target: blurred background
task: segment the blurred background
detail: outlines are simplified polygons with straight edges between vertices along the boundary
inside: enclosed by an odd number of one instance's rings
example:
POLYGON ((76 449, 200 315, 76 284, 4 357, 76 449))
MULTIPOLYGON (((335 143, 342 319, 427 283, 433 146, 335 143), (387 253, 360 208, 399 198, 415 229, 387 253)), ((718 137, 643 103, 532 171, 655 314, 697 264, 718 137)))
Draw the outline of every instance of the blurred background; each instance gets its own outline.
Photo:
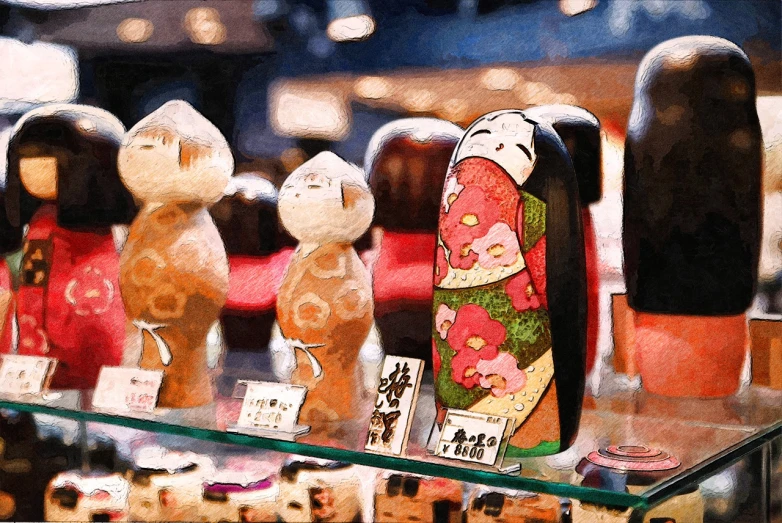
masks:
MULTIPOLYGON (((643 55, 658 43, 679 36, 697 34, 720 36, 741 45, 750 57, 757 77, 759 111, 766 140, 766 224, 758 310, 782 313, 782 192, 782 4, 777 0, 146 0, 1 0, 0 5, 0 130, 6 138, 11 127, 23 112, 40 103, 73 101, 100 106, 117 115, 128 128, 170 99, 185 99, 219 127, 233 147, 237 173, 256 173, 278 186, 289 172, 321 150, 330 150, 361 166, 370 137, 382 124, 406 116, 434 116, 465 126, 481 114, 498 109, 557 103, 579 104, 597 115, 603 126, 603 197, 592 208, 597 238, 604 300, 623 290, 621 240, 622 149, 637 67, 643 55)), ((610 345, 610 316, 601 320, 600 346, 610 345)))

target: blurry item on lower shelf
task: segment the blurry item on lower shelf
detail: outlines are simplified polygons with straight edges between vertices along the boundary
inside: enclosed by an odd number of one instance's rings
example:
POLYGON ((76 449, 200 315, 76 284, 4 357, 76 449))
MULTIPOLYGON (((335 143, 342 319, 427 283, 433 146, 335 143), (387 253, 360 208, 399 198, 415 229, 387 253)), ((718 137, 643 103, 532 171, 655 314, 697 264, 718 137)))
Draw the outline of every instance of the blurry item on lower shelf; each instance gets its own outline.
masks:
POLYGON ((630 379, 638 375, 634 352, 634 338, 635 334, 634 315, 633 310, 629 307, 626 294, 614 294, 612 297, 612 317, 613 345, 614 349, 613 358, 614 368, 617 373, 627 375, 630 379))
POLYGON ((479 487, 471 495, 466 515, 466 523, 480 523, 523 521, 529 523, 556 523, 562 521, 563 506, 559 498, 551 495, 484 487, 479 487))
POLYGON ((270 470, 266 463, 260 463, 248 458, 244 458, 219 469, 213 476, 206 479, 203 484, 203 498, 199 512, 200 520, 204 522, 223 521, 237 521, 259 523, 276 522, 276 509, 279 499, 279 485, 276 479, 269 474, 270 470))
MULTIPOLYGON (((661 471, 671 470, 680 466, 680 460, 664 451, 640 445, 625 445, 623 446, 610 446, 591 453, 577 465, 576 472, 583 477, 581 484, 584 486, 619 492, 639 494, 659 480, 661 471)), ((658 505, 644 514, 643 523, 672 522, 676 523, 703 523, 704 507, 703 497, 696 485, 658 505)), ((608 505, 588 503, 574 500, 572 508, 572 523, 618 523, 635 521, 632 508, 618 507, 608 505)))
POLYGON ((356 467, 349 463, 296 457, 287 461, 280 473, 280 497, 277 508, 278 521, 287 522, 323 522, 327 521, 352 522, 362 521, 361 484, 356 467))
POLYGON ((137 453, 130 476, 131 481, 130 500, 130 519, 134 521, 197 521, 200 512, 203 484, 206 479, 214 476, 214 466, 211 458, 193 453, 168 451, 160 447, 145 447, 137 453))
POLYGON ((750 341, 752 360, 752 382, 756 385, 765 386, 782 391, 782 318, 778 319, 754 319, 749 321, 750 341))
POLYGON ((52 479, 45 493, 45 521, 68 522, 101 521, 128 521, 130 484, 118 473, 109 474, 103 473, 91 474, 72 471, 59 474, 52 479))
POLYGON ((463 487, 461 482, 449 479, 386 472, 378 483, 375 493, 375 511, 374 522, 379 523, 392 523, 410 521, 425 523, 461 523, 462 516, 463 487))

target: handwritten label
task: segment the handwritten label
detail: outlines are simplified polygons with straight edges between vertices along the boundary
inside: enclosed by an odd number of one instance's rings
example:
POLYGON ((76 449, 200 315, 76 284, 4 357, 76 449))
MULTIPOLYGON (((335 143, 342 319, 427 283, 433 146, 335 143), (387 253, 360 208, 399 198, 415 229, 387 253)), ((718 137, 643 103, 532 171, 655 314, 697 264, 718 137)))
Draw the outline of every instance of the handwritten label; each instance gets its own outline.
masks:
POLYGON ((299 412, 306 396, 307 388, 302 386, 265 382, 247 382, 247 387, 241 411, 237 423, 238 427, 295 433, 299 412))
POLYGON ((163 377, 163 371, 144 370, 130 367, 113 367, 103 366, 100 372, 93 397, 93 407, 100 409, 116 411, 133 411, 152 412, 156 405, 163 377))
POLYGON ((4 355, 0 367, 0 393, 12 395, 35 394, 41 394, 49 378, 53 373, 57 360, 52 358, 16 355, 4 355))
POLYGON ((365 449, 371 452, 389 453, 395 455, 401 455, 407 444, 424 366, 424 361, 417 359, 392 356, 387 356, 384 361, 374 412, 371 417, 368 436, 365 449))
POLYGON ((436 456, 488 465, 494 465, 503 442, 503 438, 510 419, 507 418, 460 410, 448 410, 435 452, 436 456))

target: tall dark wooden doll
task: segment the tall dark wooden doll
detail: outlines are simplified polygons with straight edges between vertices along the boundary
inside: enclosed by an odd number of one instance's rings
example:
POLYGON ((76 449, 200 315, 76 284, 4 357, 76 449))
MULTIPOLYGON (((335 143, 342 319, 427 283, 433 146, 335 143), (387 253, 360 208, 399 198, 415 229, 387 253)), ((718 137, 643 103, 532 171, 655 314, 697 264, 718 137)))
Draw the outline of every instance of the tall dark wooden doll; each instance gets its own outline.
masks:
POLYGON ((582 216, 585 244, 588 298, 587 329, 587 352, 586 371, 588 375, 594 367, 598 353, 597 347, 599 318, 599 263, 594 226, 589 205, 599 201, 602 194, 602 168, 601 129, 599 120, 590 112, 577 106, 558 104, 528 108, 524 114, 533 119, 542 119, 549 122, 562 139, 569 152, 574 165, 582 207, 582 216))
POLYGON ((476 120, 466 131, 453 155, 442 198, 434 282, 434 323, 433 336, 436 397, 439 407, 464 409, 514 418, 515 427, 507 455, 528 456, 557 453, 569 447, 577 433, 585 379, 586 295, 584 246, 578 188, 572 162, 563 142, 549 124, 530 119, 520 109, 492 112, 476 120))
POLYGON ((368 145, 364 165, 377 203, 372 231, 372 256, 361 255, 373 268, 373 291, 375 299, 375 313, 385 353, 431 360, 431 310, 432 290, 430 279, 433 265, 442 187, 452 153, 463 133, 462 129, 452 123, 432 118, 405 118, 386 124, 376 131, 368 145))
POLYGON ((721 396, 736 393, 746 352, 747 332, 745 312, 753 300, 756 283, 760 233, 760 194, 762 159, 762 141, 755 101, 755 81, 751 64, 742 50, 730 42, 715 37, 695 36, 666 41, 650 51, 639 66, 625 152, 624 219, 624 257, 629 305, 636 311, 635 352, 644 387, 654 393, 677 396, 721 396))
POLYGON ((2 220, 4 238, 22 239, 19 232, 26 223, 30 226, 22 245, 24 253, 17 303, 20 354, 56 357, 59 362, 52 384, 54 388, 89 388, 94 386, 101 366, 120 364, 125 337, 125 316, 118 285, 119 260, 111 230, 111 225, 129 222, 135 212, 133 200, 120 181, 116 167, 117 152, 125 129, 111 113, 93 107, 63 104, 42 107, 27 113, 15 126, 8 150, 8 174, 5 207, 7 221, 2 220))

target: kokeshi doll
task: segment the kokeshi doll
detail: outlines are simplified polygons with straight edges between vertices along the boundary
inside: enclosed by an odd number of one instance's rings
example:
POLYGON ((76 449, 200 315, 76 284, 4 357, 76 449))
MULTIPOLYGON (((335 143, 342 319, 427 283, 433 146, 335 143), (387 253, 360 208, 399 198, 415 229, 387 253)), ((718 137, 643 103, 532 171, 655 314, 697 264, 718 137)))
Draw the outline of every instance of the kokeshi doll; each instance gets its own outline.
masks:
POLYGON ((208 212, 208 207, 220 199, 233 171, 233 158, 226 140, 215 127, 186 102, 174 101, 167 103, 134 126, 127 134, 119 154, 119 168, 122 180, 143 206, 131 226, 121 260, 121 290, 128 317, 143 338, 140 366, 146 369, 162 370, 165 374, 158 402, 159 407, 182 408, 199 406, 211 402, 213 397, 207 366, 206 337, 213 323, 218 320, 228 289, 228 263, 225 248, 214 222, 208 212))
POLYGON ((231 180, 227 193, 210 211, 225 243, 230 269, 228 294, 221 318, 227 347, 246 351, 265 351, 269 345, 270 335, 274 323, 277 291, 293 251, 293 247, 285 247, 277 212, 278 191, 272 183, 256 172, 237 174, 231 180))
POLYGON ((487 523, 517 521, 556 523, 562 521, 563 505, 556 496, 523 491, 515 491, 504 489, 479 487, 471 494, 466 513, 465 523, 487 523))
POLYGON ((349 463, 291 457, 280 470, 280 496, 277 507, 277 521, 289 523, 298 522, 343 522, 362 521, 362 486, 357 468, 349 463))
POLYGON ((111 226, 130 222, 135 212, 133 199, 120 181, 116 165, 117 154, 124 132, 122 124, 110 113, 94 107, 66 104, 40 107, 27 113, 15 125, 8 149, 8 176, 5 197, 5 217, 0 221, 5 253, 20 245, 24 251, 16 303, 19 334, 18 353, 56 358, 58 365, 51 384, 53 388, 84 388, 94 388, 101 366, 120 364, 125 340, 125 314, 119 291, 119 258, 111 226), (21 231, 25 224, 29 226, 23 241, 21 231))
MULTIPOLYGON (((372 231, 373 292, 375 301, 375 312, 385 352, 389 354, 431 360, 431 340, 432 322, 431 311, 432 289, 430 281, 434 257, 440 202, 444 179, 452 153, 463 133, 461 128, 449 122, 433 118, 405 118, 388 123, 374 133, 367 148, 364 165, 377 204, 372 231)), ((366 251, 361 257, 367 259, 366 251)))
POLYGON ((578 428, 585 381, 586 297, 584 245, 578 188, 573 166, 565 145, 548 122, 532 120, 519 110, 502 110, 481 117, 468 128, 455 151, 443 192, 434 278, 433 340, 436 401, 440 408, 454 408, 514 418, 514 429, 507 456, 530 456, 557 453, 570 447, 578 428))
POLYGON ((587 290, 588 295, 586 369, 588 375, 592 370, 598 355, 599 299, 599 263, 595 232, 590 205, 599 201, 602 194, 602 155, 600 122, 595 115, 580 107, 562 104, 529 107, 524 114, 533 119, 539 118, 549 122, 562 139, 571 157, 576 175, 582 207, 582 219, 585 243, 587 290))
POLYGON ((215 470, 214 463, 211 458, 190 452, 169 451, 161 447, 151 446, 142 448, 136 453, 131 470, 128 474, 131 486, 129 497, 129 515, 131 521, 197 521, 202 511, 201 506, 204 481, 214 476, 215 470))
POLYGON ((763 145, 756 107, 755 82, 752 66, 743 51, 731 42, 710 36, 692 36, 666 41, 650 51, 639 66, 625 147, 623 236, 625 273, 629 304, 636 312, 635 353, 644 388, 661 395, 714 397, 734 394, 738 389, 748 341, 746 314, 755 293, 760 242, 760 194, 763 145))
POLYGON ((118 473, 109 474, 105 473, 84 474, 74 471, 59 474, 52 479, 45 494, 44 505, 45 520, 55 522, 114 521, 128 521, 129 511, 129 498, 130 486, 127 480, 118 473))
POLYGON ((273 523, 277 522, 276 513, 279 501, 279 484, 276 478, 270 474, 268 463, 259 463, 243 455, 241 458, 218 469, 212 477, 205 478, 203 485, 203 498, 199 511, 200 521, 206 522, 221 521, 236 521, 258 523, 273 523))
POLYGON ((280 191, 278 208, 282 225, 300 242, 288 267, 279 291, 277 303, 277 316, 280 329, 290 352, 294 353, 295 364, 290 377, 292 383, 307 386, 308 391, 299 419, 308 424, 348 421, 357 416, 363 386, 359 364, 359 353, 370 331, 373 321, 373 305, 370 275, 351 244, 369 228, 373 214, 374 202, 361 170, 329 152, 322 152, 298 168, 287 178, 280 191))
POLYGON ((463 482, 445 478, 426 477, 388 472, 379 480, 375 490, 374 505, 375 514, 373 520, 377 523, 418 522, 421 523, 462 523, 463 482))

